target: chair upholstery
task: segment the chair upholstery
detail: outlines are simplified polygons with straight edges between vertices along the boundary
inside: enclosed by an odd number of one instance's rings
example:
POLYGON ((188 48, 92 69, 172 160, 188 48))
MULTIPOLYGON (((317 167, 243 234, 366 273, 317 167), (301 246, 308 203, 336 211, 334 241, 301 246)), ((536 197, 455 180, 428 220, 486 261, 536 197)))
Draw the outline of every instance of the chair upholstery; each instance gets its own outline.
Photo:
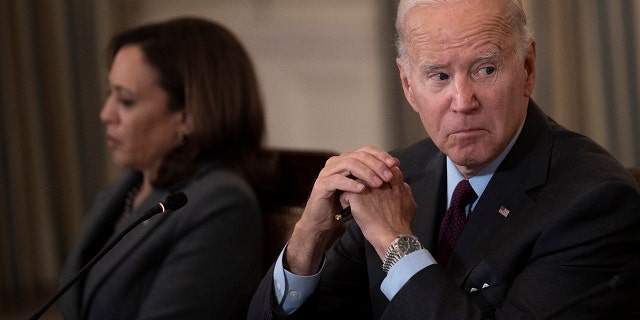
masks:
POLYGON ((631 167, 626 169, 628 169, 628 170, 634 177, 638 183, 639 185, 640 183, 640 167, 631 167))
POLYGON ((337 154, 331 151, 270 149, 270 164, 264 164, 273 170, 273 177, 270 181, 268 187, 259 196, 263 211, 264 233, 264 264, 267 268, 275 260, 289 238, 295 224, 301 216, 305 205, 319 172, 324 166, 328 158, 337 154))

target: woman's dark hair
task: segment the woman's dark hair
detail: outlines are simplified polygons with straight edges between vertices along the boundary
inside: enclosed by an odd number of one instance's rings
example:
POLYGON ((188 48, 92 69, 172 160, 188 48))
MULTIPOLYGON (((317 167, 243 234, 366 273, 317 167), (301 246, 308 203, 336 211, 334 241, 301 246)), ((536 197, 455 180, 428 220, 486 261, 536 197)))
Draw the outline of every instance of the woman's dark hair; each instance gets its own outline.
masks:
POLYGON ((160 85, 169 95, 168 109, 177 111, 185 110, 193 116, 194 131, 192 135, 185 137, 183 144, 174 150, 164 159, 163 164, 153 184, 161 188, 193 174, 199 162, 209 160, 219 161, 228 167, 235 168, 250 181, 260 170, 258 157, 262 155, 262 142, 265 129, 263 105, 253 65, 246 51, 236 37, 223 26, 207 20, 196 18, 179 18, 165 22, 146 25, 122 32, 113 38, 109 50, 110 65, 119 49, 128 45, 137 45, 142 49, 147 63, 158 70, 160 77, 160 85))

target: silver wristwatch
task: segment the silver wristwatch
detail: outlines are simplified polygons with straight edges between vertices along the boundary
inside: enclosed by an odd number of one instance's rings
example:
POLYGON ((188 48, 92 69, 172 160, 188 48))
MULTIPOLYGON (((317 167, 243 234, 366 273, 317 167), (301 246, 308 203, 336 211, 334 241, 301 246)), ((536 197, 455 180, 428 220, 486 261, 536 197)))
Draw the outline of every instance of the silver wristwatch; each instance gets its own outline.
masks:
POLYGON ((402 258, 412 252, 413 252, 423 248, 417 237, 412 235, 404 235, 400 234, 388 247, 383 261, 382 269, 386 274, 394 264, 402 258))

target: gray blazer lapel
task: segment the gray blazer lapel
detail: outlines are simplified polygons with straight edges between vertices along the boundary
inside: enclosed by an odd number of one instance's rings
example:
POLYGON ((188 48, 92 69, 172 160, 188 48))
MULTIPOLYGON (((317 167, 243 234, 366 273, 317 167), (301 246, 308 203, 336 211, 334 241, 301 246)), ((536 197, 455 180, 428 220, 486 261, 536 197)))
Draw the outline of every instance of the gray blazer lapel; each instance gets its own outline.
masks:
MULTIPOLYGON (((78 242, 78 247, 71 252, 67 258, 63 272, 63 278, 65 282, 71 280, 84 265, 91 260, 100 249, 99 246, 103 245, 108 235, 106 226, 115 224, 121 212, 121 204, 130 186, 134 184, 137 179, 137 175, 128 175, 114 185, 97 196, 96 200, 86 217, 85 227, 79 237, 78 242)), ((61 300, 61 307, 67 315, 79 311, 79 303, 81 302, 84 285, 84 279, 80 279, 75 285, 70 288, 66 295, 71 298, 61 300)), ((76 314, 74 318, 78 318, 81 316, 76 314)))
MULTIPOLYGON (((133 229, 119 242, 100 260, 96 264, 92 269, 85 285, 85 291, 83 295, 85 300, 90 300, 93 295, 103 282, 108 280, 108 278, 119 265, 132 254, 136 254, 135 250, 141 242, 145 240, 157 228, 165 221, 159 214, 146 221, 141 223, 133 229)), ((133 217, 125 225, 124 229, 130 224, 134 223, 137 218, 143 214, 150 208, 156 204, 164 200, 169 193, 165 192, 153 191, 145 200, 134 212, 133 217)), ((87 310, 83 310, 83 313, 87 310)))

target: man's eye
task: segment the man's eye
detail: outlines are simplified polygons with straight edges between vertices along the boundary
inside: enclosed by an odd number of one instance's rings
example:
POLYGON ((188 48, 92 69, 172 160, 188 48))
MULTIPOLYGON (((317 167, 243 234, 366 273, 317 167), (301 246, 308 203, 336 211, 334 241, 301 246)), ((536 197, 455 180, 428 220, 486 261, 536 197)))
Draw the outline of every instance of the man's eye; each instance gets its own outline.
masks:
POLYGON ((441 79, 441 81, 449 79, 449 76, 447 74, 443 73, 439 73, 437 76, 440 81, 441 79))
POLYGON ((485 73, 488 75, 490 75, 494 73, 495 71, 495 67, 486 67, 485 69, 485 73))

